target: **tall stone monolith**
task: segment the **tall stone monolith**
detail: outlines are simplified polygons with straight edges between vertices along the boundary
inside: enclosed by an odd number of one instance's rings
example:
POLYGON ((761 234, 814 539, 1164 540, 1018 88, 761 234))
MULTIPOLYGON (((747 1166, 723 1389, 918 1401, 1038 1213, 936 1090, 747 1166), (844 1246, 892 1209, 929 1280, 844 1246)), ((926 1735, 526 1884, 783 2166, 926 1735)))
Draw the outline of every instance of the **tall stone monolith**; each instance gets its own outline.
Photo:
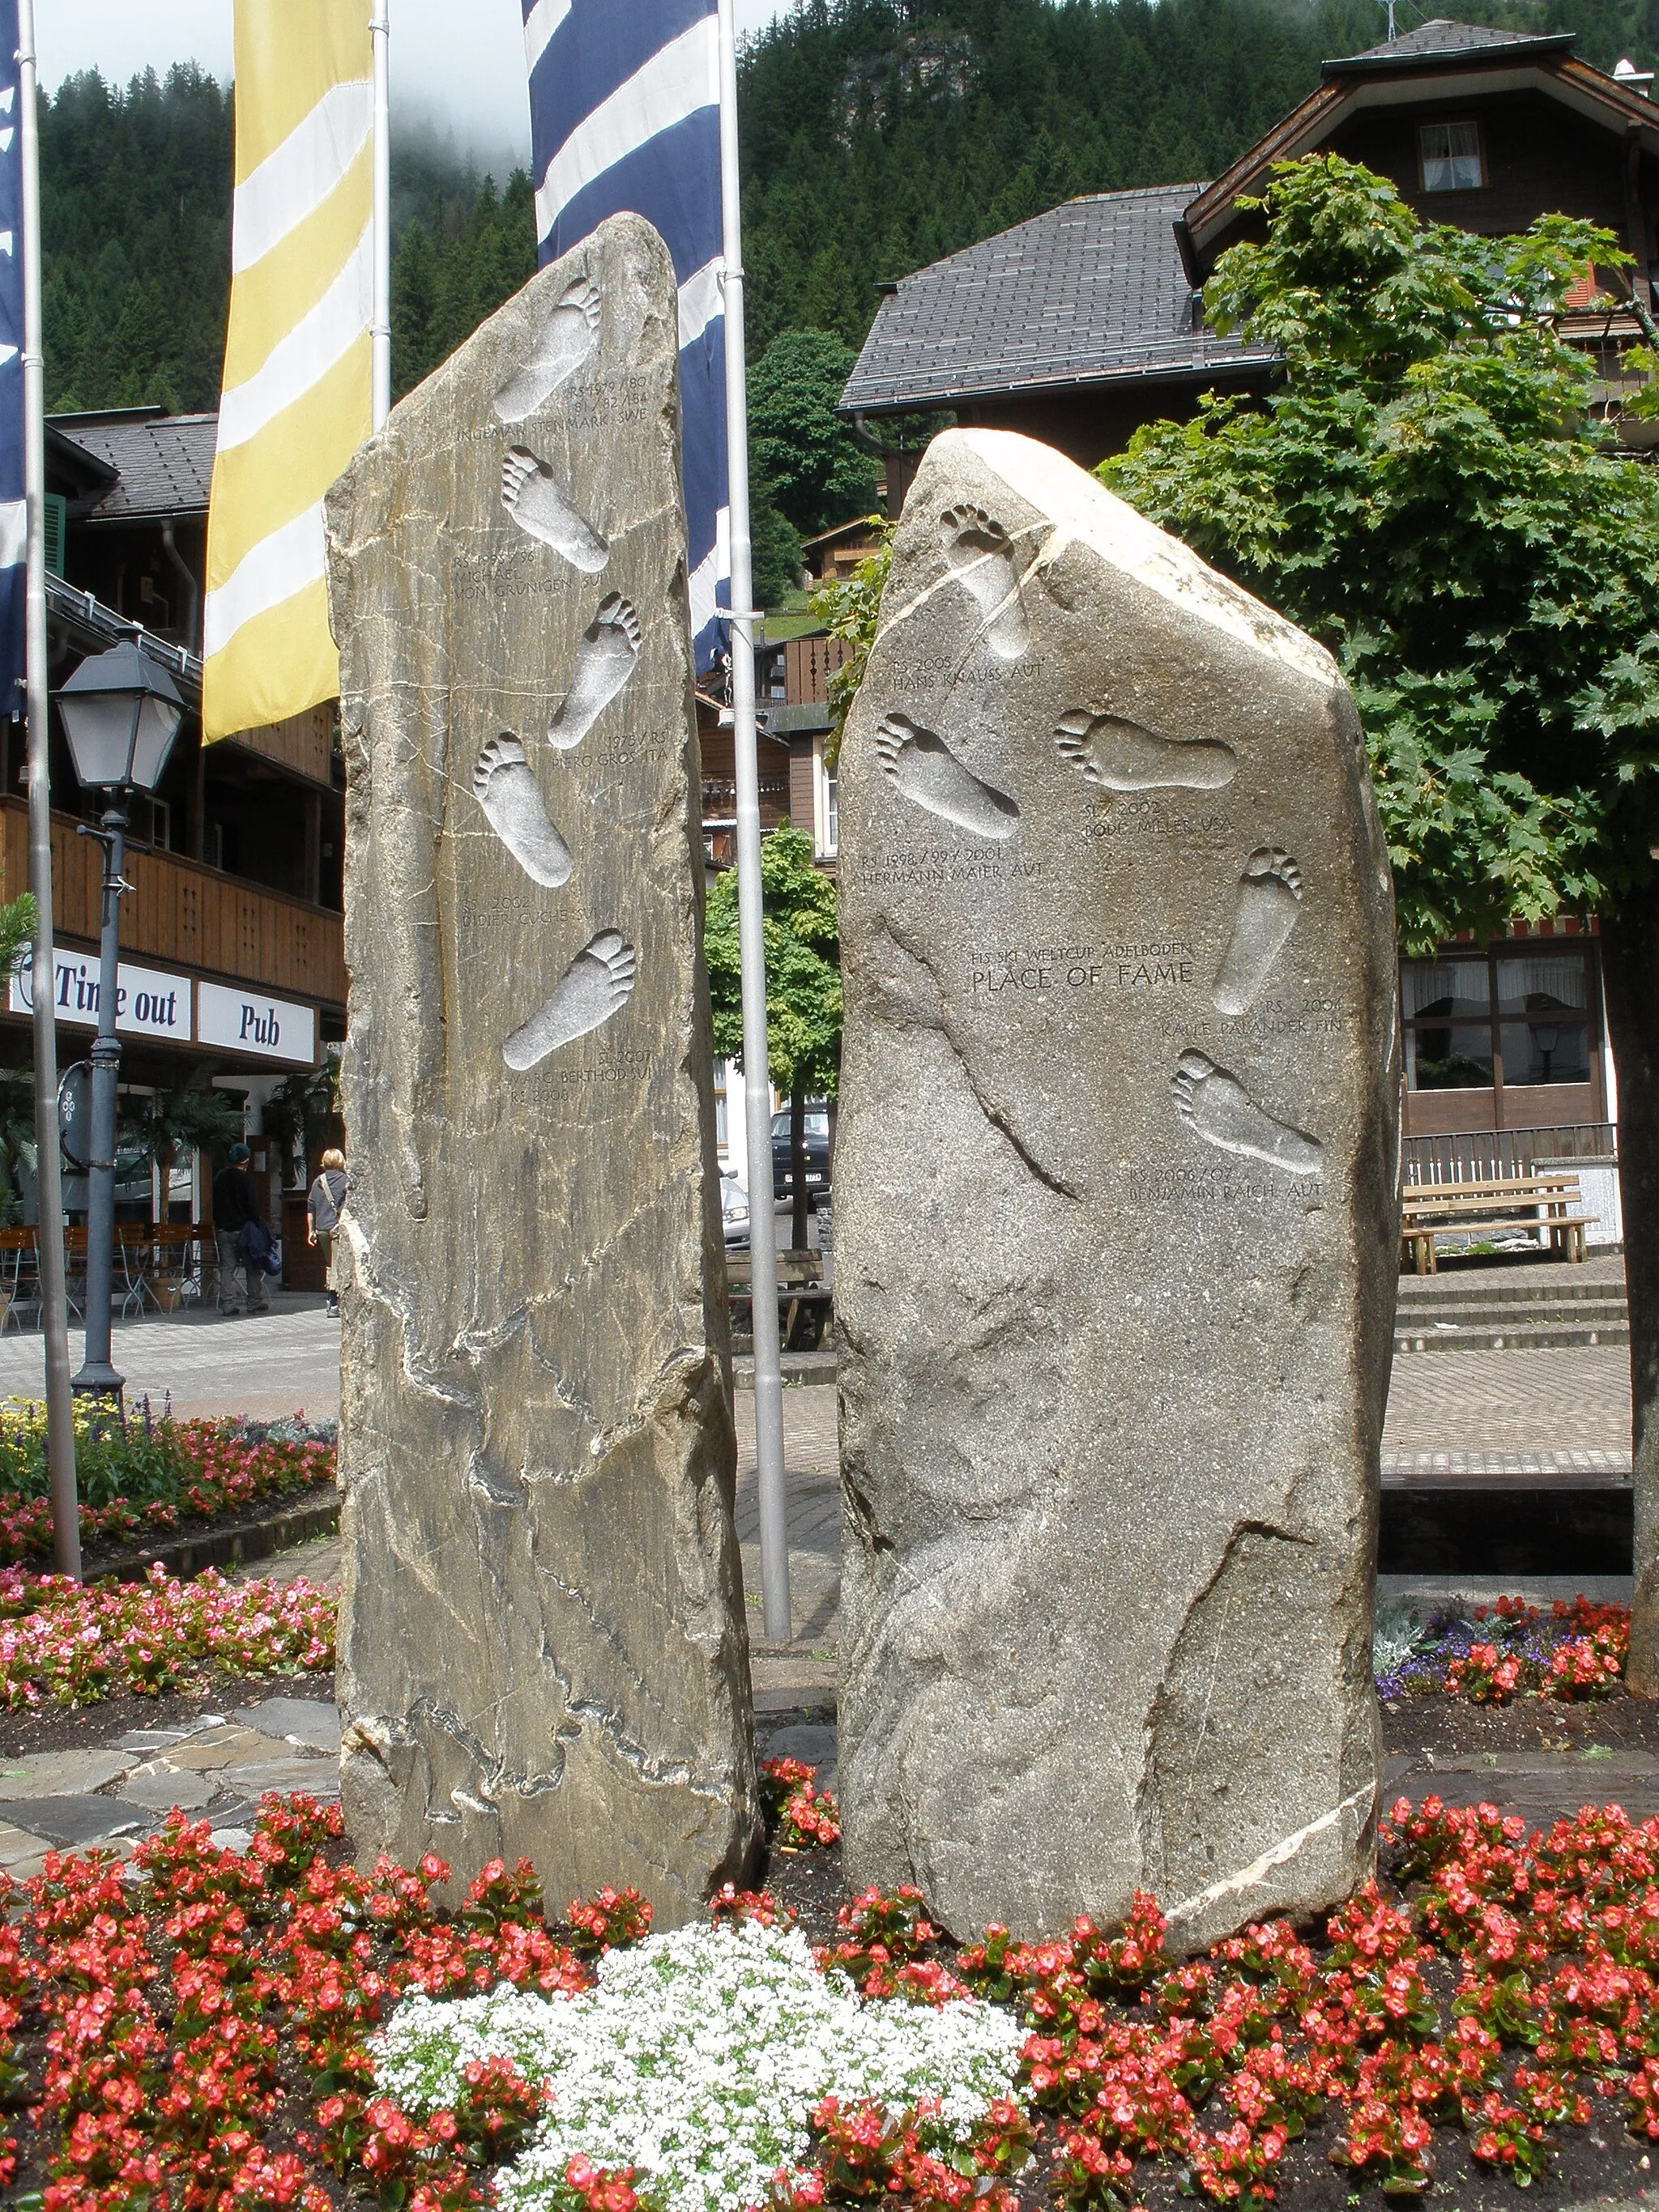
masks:
POLYGON ((327 526, 348 775, 346 939, 351 996, 343 1090, 351 1182, 343 1227, 342 1453, 345 1563, 339 1640, 343 1802, 362 1850, 441 1854, 463 1881, 494 1856, 532 1858, 556 1901, 604 1883, 636 1883, 670 1924, 750 1862, 758 1830, 746 1648, 732 1512, 734 1459, 706 986, 700 963, 701 822, 678 448, 676 290, 667 250, 642 220, 620 216, 537 277, 400 406, 330 495, 327 526))
POLYGON ((1313 1909, 1346 1895, 1369 1864, 1380 1774, 1370 1652, 1377 1474, 1397 1263, 1395 977, 1391 882, 1352 706, 1327 653, 1044 446, 1011 434, 950 431, 933 443, 907 501, 873 650, 842 754, 840 848, 847 1030, 836 1175, 845 1524, 840 1775, 854 1883, 915 1881, 952 1930, 1000 1922, 1029 1936, 1124 1911, 1137 1886, 1158 1893, 1185 1948, 1261 1915, 1313 1909))

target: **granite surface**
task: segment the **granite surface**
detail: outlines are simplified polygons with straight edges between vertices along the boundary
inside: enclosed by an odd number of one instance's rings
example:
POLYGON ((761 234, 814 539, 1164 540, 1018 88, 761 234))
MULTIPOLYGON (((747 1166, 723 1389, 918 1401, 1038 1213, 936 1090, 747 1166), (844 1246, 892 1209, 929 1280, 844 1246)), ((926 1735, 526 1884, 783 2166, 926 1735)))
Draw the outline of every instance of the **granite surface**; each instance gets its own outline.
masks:
POLYGON ((1327 653, 1048 448, 1010 433, 948 431, 933 444, 906 504, 873 652, 842 754, 840 874, 847 1018, 835 1208, 845 1531, 839 1773, 853 1884, 917 1882, 947 1928, 1054 1932, 1080 1910, 1115 1919, 1138 1886, 1155 1889, 1188 1949, 1255 1917, 1311 1910, 1346 1895, 1370 1864, 1380 1776, 1370 1644, 1378 1465, 1395 1285, 1396 990, 1391 883, 1352 706, 1327 653))
POLYGON ((354 1168, 342 1239, 343 1799, 360 1850, 449 1860, 458 1887, 492 1858, 529 1856, 558 1900, 606 1883, 638 1885, 666 1926, 694 1916, 712 1886, 749 1871, 759 1833, 745 1637, 732 1510, 734 1463, 708 1010, 700 955, 701 824, 678 451, 677 295, 667 249, 638 217, 619 216, 535 278, 397 410, 330 495, 327 526, 348 775, 345 931, 351 994, 343 1096, 354 1168))

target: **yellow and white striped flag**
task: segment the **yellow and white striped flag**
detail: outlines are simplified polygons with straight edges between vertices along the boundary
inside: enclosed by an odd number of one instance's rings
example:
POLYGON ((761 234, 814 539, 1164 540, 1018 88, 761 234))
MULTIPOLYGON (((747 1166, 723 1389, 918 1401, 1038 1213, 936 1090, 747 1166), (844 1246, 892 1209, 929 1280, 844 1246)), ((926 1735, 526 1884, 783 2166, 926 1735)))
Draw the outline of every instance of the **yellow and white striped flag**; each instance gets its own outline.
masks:
POLYGON ((234 0, 235 153, 230 310, 209 523, 204 632, 204 737, 210 740, 284 719, 336 696, 339 672, 326 615, 322 497, 371 429, 371 323, 374 301, 373 80, 368 0, 234 0))

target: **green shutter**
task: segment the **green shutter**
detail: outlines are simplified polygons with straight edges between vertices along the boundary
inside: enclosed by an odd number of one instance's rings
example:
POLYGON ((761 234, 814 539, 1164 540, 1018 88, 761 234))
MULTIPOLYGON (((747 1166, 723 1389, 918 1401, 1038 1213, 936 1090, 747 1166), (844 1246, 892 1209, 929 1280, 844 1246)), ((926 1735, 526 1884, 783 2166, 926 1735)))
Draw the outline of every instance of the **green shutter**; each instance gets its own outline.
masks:
POLYGON ((66 499, 61 495, 46 494, 44 500, 46 566, 48 572, 61 578, 64 573, 64 556, 66 526, 66 499))

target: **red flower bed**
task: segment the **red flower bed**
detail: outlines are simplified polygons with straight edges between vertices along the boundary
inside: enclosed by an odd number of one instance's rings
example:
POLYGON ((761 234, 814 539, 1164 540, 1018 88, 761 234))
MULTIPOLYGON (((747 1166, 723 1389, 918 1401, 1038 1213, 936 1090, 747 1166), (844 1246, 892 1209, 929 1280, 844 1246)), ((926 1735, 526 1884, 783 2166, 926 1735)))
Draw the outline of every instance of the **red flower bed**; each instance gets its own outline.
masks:
MULTIPOLYGON (((270 1499, 291 1496, 336 1479, 335 1445, 313 1439, 249 1435, 233 1420, 140 1421, 134 1416, 122 1431, 87 1436, 88 1419, 77 1421, 77 1455, 83 1489, 79 1520, 83 1547, 167 1534, 192 1518, 214 1519, 270 1499)), ((0 1487, 0 1565, 51 1556, 52 1515, 49 1497, 0 1487)), ((30 1443, 40 1425, 32 1407, 21 1415, 8 1408, 4 1419, 30 1443)))
MULTIPOLYGON (((1283 1922, 1257 1926, 1179 1966, 1163 1955, 1164 1919, 1149 1897, 1118 1930, 1079 1919, 1064 1939, 1024 1946, 1000 1930, 946 1958, 915 1893, 866 1893, 842 1909, 836 1940, 819 1954, 874 1992, 945 2004, 967 1989, 1018 2008, 1030 2027, 1020 2091, 952 2160, 930 2154, 917 2139, 921 2114, 819 2107, 815 2172, 778 2195, 778 2208, 880 2197, 941 2212, 1000 2212, 1034 2143, 1060 2198, 1090 2207, 1132 2203, 1149 2160, 1170 2164, 1191 2193, 1249 2212, 1270 2201, 1288 2144, 1322 2124, 1338 2164, 1396 2194, 1428 2185, 1438 2138, 1459 2130, 1476 2161, 1522 2183, 1546 2171, 1554 2142, 1598 2112, 1659 2142, 1659 1825, 1591 1808, 1532 1837, 1491 1808, 1397 1804, 1383 1839, 1388 1885, 1369 1887, 1307 1941, 1283 1922)), ((647 1932, 650 1913, 633 1892, 604 1892, 552 1927, 530 1868, 489 1867, 459 1914, 439 1912, 430 1894, 448 1870, 428 1856, 417 1871, 338 1866, 338 1811, 269 1798, 247 1853, 223 1851, 177 1819, 124 1869, 106 1854, 56 1859, 23 1888, 0 1891, 0 2094, 29 2110, 25 2142, 0 2147, 0 2183, 39 2179, 46 2212, 249 2212, 270 2205, 319 2212, 345 2198, 418 2212, 489 2204, 490 2170, 521 2146, 556 2084, 526 2081, 503 2060, 473 2064, 455 2111, 416 2118, 376 2092, 368 2047, 374 2027, 405 1990, 456 1995, 506 1982, 550 1994, 588 1986, 594 1955, 647 1932)), ((647 2179, 572 2160, 562 2212, 631 2212, 653 2200, 647 2179)), ((771 1898, 726 1893, 715 1914, 778 1914, 771 1898)))
POLYGON ((168 1578, 158 1565, 144 1583, 82 1585, 63 1577, 29 1577, 20 1567, 0 1569, 0 1704, 9 1709, 46 1702, 83 1705, 122 1691, 154 1696, 211 1667, 240 1673, 286 1667, 324 1672, 334 1666, 337 1596, 299 1577, 283 1585, 260 1579, 229 1585, 212 1569, 188 1583, 168 1578))

